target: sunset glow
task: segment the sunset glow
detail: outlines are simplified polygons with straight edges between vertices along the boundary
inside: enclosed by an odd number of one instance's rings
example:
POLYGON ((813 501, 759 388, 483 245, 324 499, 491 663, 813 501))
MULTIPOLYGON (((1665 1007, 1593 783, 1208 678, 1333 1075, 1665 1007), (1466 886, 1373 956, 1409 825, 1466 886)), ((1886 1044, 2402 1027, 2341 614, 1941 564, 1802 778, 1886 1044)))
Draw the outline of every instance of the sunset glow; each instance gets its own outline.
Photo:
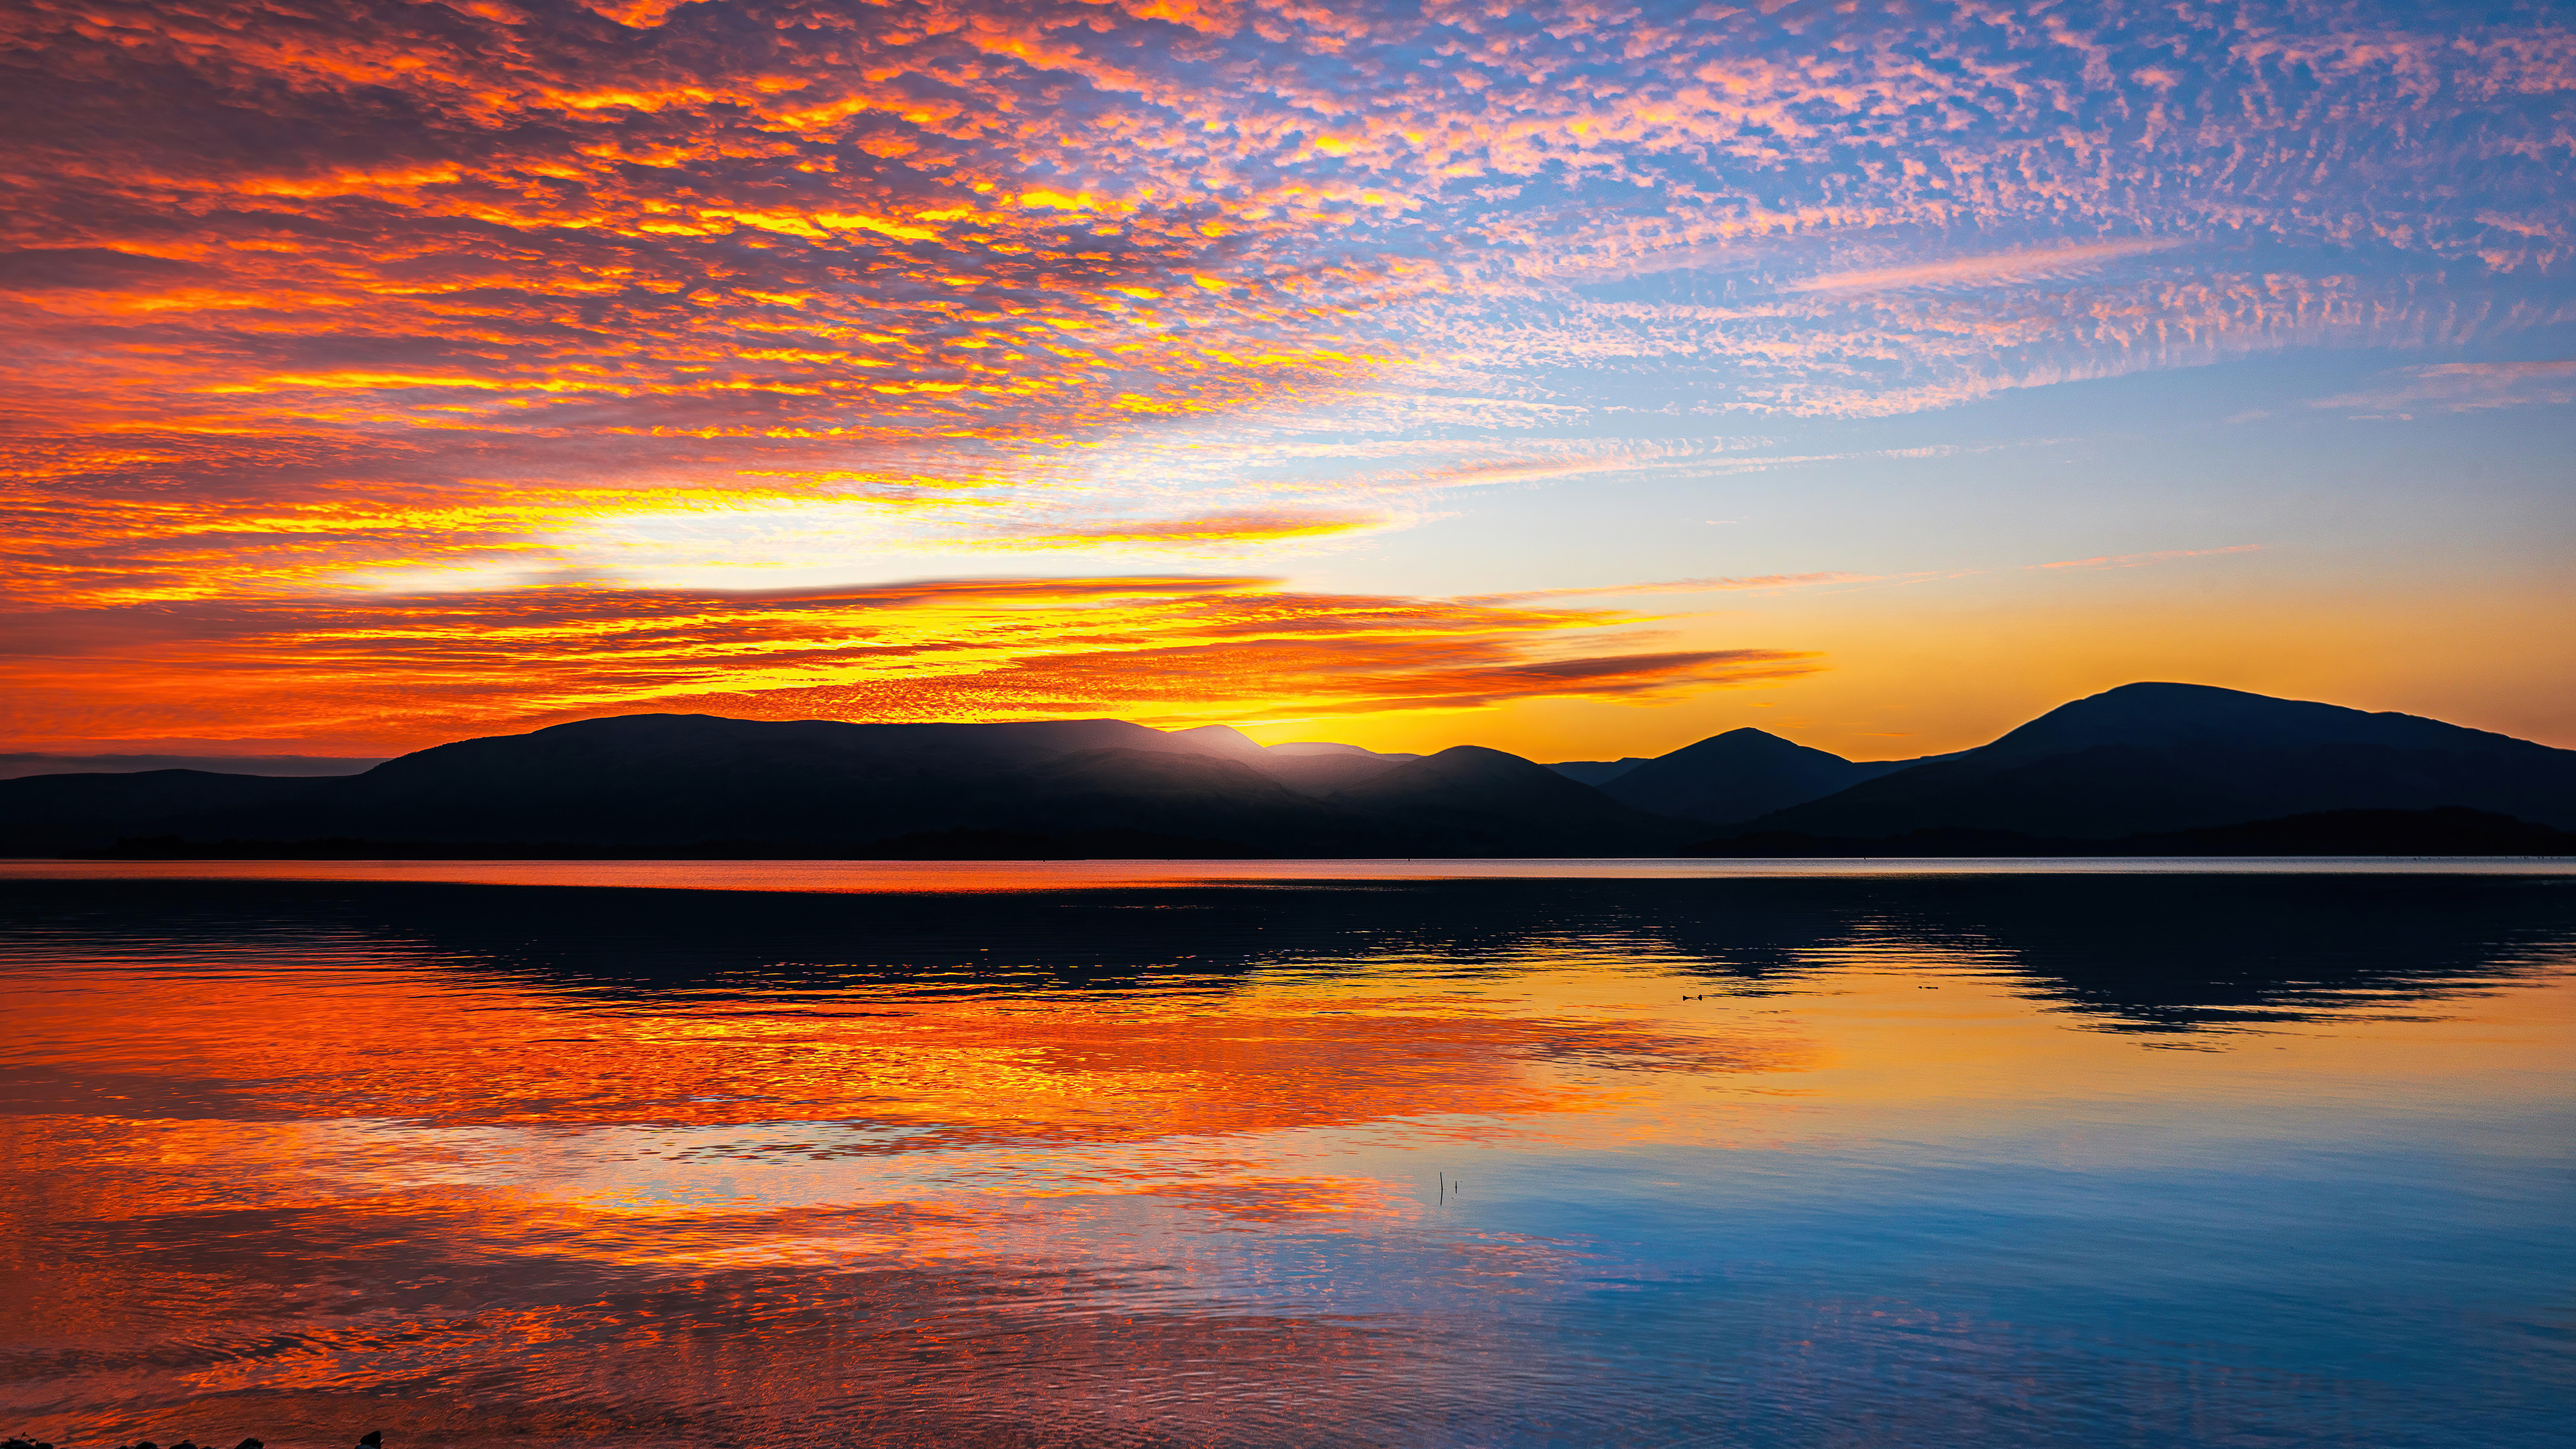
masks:
POLYGON ((1650 753, 1747 721, 1860 755, 1973 744, 2056 699, 2145 676, 2326 696, 2576 744, 2566 581, 2576 29, 2552 6, 1699 5, 655 0, 270 3, 25 0, 0 25, 11 63, 0 282, 9 635, 0 680, 12 748, 380 753, 593 715, 669 709, 768 719, 958 720, 1104 714, 1417 749, 1471 739, 1551 757, 1650 753))

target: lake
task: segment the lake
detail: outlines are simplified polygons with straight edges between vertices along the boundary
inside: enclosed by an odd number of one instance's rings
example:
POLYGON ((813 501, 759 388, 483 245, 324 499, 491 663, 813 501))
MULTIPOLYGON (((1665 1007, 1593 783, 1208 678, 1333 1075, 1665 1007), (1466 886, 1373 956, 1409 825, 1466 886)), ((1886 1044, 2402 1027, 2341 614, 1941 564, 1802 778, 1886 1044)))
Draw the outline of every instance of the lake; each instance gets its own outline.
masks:
POLYGON ((70 1443, 345 1444, 723 1446, 2339 1446, 2513 1449, 2564 1444, 2576 1395, 2576 878, 2568 862, 604 862, 0 863, 0 1090, 7 1141, 0 1429, 70 1443))

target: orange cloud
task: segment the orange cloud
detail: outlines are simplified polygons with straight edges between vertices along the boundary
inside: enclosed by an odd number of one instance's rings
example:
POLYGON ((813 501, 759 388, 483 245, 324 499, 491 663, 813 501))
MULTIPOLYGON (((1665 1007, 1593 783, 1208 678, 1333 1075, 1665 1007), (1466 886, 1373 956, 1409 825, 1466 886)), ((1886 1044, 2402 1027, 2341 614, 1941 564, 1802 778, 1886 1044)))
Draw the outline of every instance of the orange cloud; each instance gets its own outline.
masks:
MULTIPOLYGON (((1568 689, 1523 629, 1411 599, 1465 655, 1371 659, 1350 643, 1219 644, 1172 632, 1169 600, 1065 606, 1028 635, 1067 652, 975 673, 814 654, 811 606, 594 588, 583 597, 634 611, 631 636, 694 640, 651 665, 561 621, 572 593, 367 596, 369 584, 600 578, 618 526, 791 510, 851 557, 893 533, 925 546, 1225 551, 1369 528, 1394 494, 1711 462, 1620 430, 1645 376, 1677 408, 1842 416, 1942 407, 2007 388, 2337 341, 2409 346, 2567 319, 2547 296, 2476 306, 2425 277, 2547 280, 2574 255, 2555 156, 2576 33, 2538 12, 2434 31, 2345 5, 2248 7, 2219 24, 2079 6, 2034 21, 1988 7, 1745 6, 1646 14, 1582 3, 1382 10, 1281 0, 904 0, 273 5, 253 0, 25 0, 0 16, 14 55, 0 241, 2 591, 46 639, 135 642, 124 677, 84 643, 12 668, 32 735, 200 728, 406 738, 462 720, 665 698, 848 699, 850 709, 951 714, 1114 697, 1108 680, 1064 663, 1100 614, 1135 610, 1113 652, 1176 648, 1188 698, 1231 711, 1265 687, 1324 711, 1568 689), (1347 458, 1382 440, 1474 435, 1407 479, 1334 479, 1264 446, 1292 428, 1339 429, 1347 458), (1607 294, 1590 284, 1680 267, 1805 281, 1607 294), (508 668, 460 643, 466 617, 527 648, 508 668)), ((2552 378, 2433 371, 2404 383, 2435 407, 2557 395, 2552 378)), ((1598 693, 1775 664, 1710 659, 1585 676, 1598 693)), ((1308 616, 1247 584, 1239 608, 1308 616)))
POLYGON ((947 580, 836 589, 738 593, 571 586, 486 593, 284 597, 251 601, 188 601, 20 616, 7 625, 5 730, 32 749, 74 741, 245 737, 384 751, 573 718, 661 709, 777 719, 939 720, 1117 714, 1168 723, 1469 707, 1526 698, 1639 698, 1813 672, 1815 655, 1777 648, 1641 651, 1624 614, 1405 598, 1301 593, 1252 577, 1143 577, 947 580))

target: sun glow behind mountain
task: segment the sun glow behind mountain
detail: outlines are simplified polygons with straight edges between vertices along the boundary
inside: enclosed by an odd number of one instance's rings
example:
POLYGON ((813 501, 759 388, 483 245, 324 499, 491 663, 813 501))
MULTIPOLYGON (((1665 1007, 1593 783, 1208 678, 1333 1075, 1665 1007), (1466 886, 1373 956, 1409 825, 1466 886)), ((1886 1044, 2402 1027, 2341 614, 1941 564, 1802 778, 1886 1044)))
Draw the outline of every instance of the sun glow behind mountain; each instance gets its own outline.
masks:
MULTIPOLYGON (((8 728, 18 745, 252 741, 259 747, 401 748, 506 726, 652 708, 763 718, 966 719, 1116 712, 1161 721, 1375 721, 1374 744, 1541 730, 1528 711, 1708 698, 1713 686, 1827 689, 1839 674, 1883 693, 1930 675, 2023 699, 2147 674, 2319 692, 2334 684, 2548 738, 2575 726, 2528 696, 2533 629, 2438 617, 2480 640, 2412 673, 2376 672, 2389 620, 2345 611, 2348 595, 2410 619, 2501 577, 2490 611, 2531 617, 2551 588, 2534 562, 2568 541, 2545 448, 2452 493, 2449 533, 2429 541, 2387 498, 2422 494, 2413 463, 2373 475, 2375 428, 2441 454, 2461 420, 2564 442, 2575 35, 2548 7, 2082 5, 341 4, 29 0, 6 22, 11 98, 4 306, 13 426, 0 554, 15 617, 8 728), (2277 495, 2217 508, 2123 474, 2142 437, 2305 454, 2277 495), (2184 425, 2153 383, 2184 368, 2241 395, 2184 425), (2083 644, 1989 642, 1996 606, 2059 615, 2083 644), (2327 681, 2246 664, 2250 615, 2327 681)), ((1548 715, 1566 754, 1666 749, 1721 718, 1694 706, 1548 715)), ((1931 728, 1898 752, 1969 742, 1995 721, 1931 727, 1822 706, 1818 729, 1853 738, 1931 728)))

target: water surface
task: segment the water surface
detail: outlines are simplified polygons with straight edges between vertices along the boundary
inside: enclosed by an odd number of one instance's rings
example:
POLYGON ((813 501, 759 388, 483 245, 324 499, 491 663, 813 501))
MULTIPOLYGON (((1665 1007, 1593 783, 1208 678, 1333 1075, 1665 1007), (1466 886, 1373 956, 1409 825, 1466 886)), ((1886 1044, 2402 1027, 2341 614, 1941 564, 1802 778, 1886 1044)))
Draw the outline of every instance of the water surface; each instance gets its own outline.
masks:
POLYGON ((1585 874, 1365 867, 1345 879, 1122 861, 1027 869, 890 863, 294 863, 269 880, 236 863, 12 868, 0 881, 0 1096, 11 1164, 0 1244, 0 1433, 339 1446, 370 1427, 413 1444, 849 1445, 2557 1445, 2576 1397, 2576 880, 2494 871, 2105 872, 2092 860, 2015 873, 1927 861, 1809 875, 1617 862, 1585 874))
POLYGON ((205 879, 387 881, 815 892, 1014 891, 1301 881, 1516 879, 1616 880, 2027 874, 2354 875, 2576 875, 2576 860, 2564 857, 2182 857, 1828 858, 1511 858, 969 861, 756 860, 92 860, 0 859, 0 879, 205 879))

